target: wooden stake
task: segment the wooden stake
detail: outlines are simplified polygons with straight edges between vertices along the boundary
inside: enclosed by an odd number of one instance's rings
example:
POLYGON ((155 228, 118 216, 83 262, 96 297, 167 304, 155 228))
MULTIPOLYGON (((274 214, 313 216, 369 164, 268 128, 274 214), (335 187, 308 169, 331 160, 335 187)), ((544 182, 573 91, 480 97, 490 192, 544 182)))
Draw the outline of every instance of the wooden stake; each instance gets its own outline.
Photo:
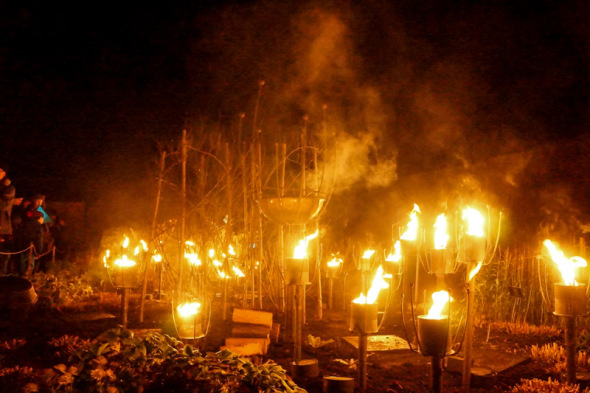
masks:
POLYGON ((181 296, 182 290, 184 267, 184 252, 185 240, 186 218, 186 172, 187 150, 187 141, 186 128, 182 135, 181 160, 182 175, 181 186, 181 223, 180 230, 179 261, 179 268, 178 291, 177 296, 181 296))
MULTIPOLYGON (((160 159, 160 163, 157 187, 157 191, 153 218, 151 228, 151 241, 153 242, 155 239, 155 230, 156 226, 160 200, 161 196, 161 191, 166 155, 166 151, 162 151, 162 154, 160 159)), ((144 313, 145 301, 147 289, 147 284, 148 268, 151 262, 151 257, 147 257, 144 269, 142 290, 142 294, 140 304, 140 309, 139 322, 143 324, 144 318, 144 313)), ((162 293, 159 293, 160 298, 162 293)), ((161 292, 161 286, 159 290, 161 292)))

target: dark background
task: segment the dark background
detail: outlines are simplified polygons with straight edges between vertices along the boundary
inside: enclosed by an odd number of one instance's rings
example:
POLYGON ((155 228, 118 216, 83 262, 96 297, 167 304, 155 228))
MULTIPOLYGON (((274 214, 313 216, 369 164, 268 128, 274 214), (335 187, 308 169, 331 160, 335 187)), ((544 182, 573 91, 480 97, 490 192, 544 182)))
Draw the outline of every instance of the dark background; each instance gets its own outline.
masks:
MULTIPOLYGON (((521 1, 473 2, 372 0, 363 2, 331 1, 269 1, 247 2, 183 1, 134 4, 130 2, 84 2, 67 6, 45 1, 2 2, 0 10, 0 165, 6 168, 21 197, 44 192, 50 201, 85 201, 114 216, 101 224, 108 225, 149 216, 159 145, 177 142, 183 128, 216 127, 231 133, 241 111, 251 123, 259 80, 265 80, 259 124, 268 139, 300 129, 302 116, 309 113, 312 124, 319 124, 326 103, 337 138, 367 142, 360 175, 343 182, 333 205, 344 208, 349 200, 370 201, 376 218, 393 203, 408 211, 412 184, 424 191, 424 183, 414 184, 411 177, 457 168, 443 175, 461 191, 477 189, 531 227, 526 229, 535 232, 542 221, 567 221, 572 228, 583 231, 587 219, 589 154, 588 148, 590 31, 590 5, 584 1, 521 1), (500 157, 510 157, 510 168, 485 164, 500 157), (371 177, 377 172, 385 175, 380 181, 371 177), (384 172, 372 170, 387 162, 384 172), (402 186, 409 190, 400 196, 402 186)), ((334 219, 339 225, 363 227, 356 209, 351 209, 347 221, 334 219)), ((387 225, 404 216, 390 212, 387 225)))

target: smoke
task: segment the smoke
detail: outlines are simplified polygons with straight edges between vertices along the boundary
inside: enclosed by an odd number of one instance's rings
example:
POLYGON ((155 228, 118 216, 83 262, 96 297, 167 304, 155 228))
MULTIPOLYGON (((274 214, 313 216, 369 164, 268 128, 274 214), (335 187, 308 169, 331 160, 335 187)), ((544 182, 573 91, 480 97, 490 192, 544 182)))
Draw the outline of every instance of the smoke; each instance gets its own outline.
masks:
POLYGON ((382 153, 378 141, 386 130, 389 119, 378 87, 363 83, 354 62, 358 58, 352 38, 352 32, 346 22, 347 17, 341 8, 338 13, 324 9, 312 8, 304 11, 293 20, 295 35, 298 39, 295 43, 293 49, 296 60, 285 98, 299 104, 304 113, 317 113, 319 108, 326 108, 326 127, 329 131, 328 141, 329 149, 322 164, 322 168, 331 187, 330 191, 338 193, 356 185, 368 188, 389 186, 396 178, 396 150, 390 146, 384 159, 378 158, 382 153))

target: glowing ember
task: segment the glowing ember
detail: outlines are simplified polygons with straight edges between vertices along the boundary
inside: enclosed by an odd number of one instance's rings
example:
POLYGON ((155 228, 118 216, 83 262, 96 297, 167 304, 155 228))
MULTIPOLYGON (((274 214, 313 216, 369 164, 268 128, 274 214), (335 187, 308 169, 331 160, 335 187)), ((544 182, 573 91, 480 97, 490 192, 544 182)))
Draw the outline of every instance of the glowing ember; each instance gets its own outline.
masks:
POLYGON ((587 267, 587 261, 579 256, 575 256, 568 259, 561 250, 558 249, 550 240, 546 239, 543 244, 548 250, 552 259, 557 265, 562 277, 564 285, 575 286, 580 285, 575 279, 575 269, 581 267, 587 267))
POLYGON ((449 240, 449 236, 447 230, 448 225, 447 224, 447 219, 445 214, 440 214, 437 218, 434 225, 435 230, 434 239, 434 249, 446 249, 448 240, 449 240))
POLYGON ((244 273, 236 266, 232 266, 232 269, 237 277, 245 277, 244 273))
POLYGON ((373 280, 370 288, 368 292, 366 298, 362 292, 359 297, 353 300, 353 303, 360 304, 374 304, 376 301, 378 296, 381 289, 385 289, 389 287, 389 285, 384 279, 383 274, 383 270, 382 266, 379 266, 373 280))
POLYGON ((369 259, 374 255, 375 251, 376 250, 369 250, 371 249, 364 251, 362 258, 365 259, 369 259))
POLYGON ((307 251, 306 251, 309 241, 317 237, 318 235, 318 231, 316 231, 316 232, 304 238, 303 240, 299 241, 299 244, 295 247, 293 255, 294 260, 295 259, 305 259, 307 255, 307 251))
POLYGON ((475 209, 470 207, 466 207, 462 213, 462 219, 466 222, 467 226, 466 234, 471 236, 482 237, 484 236, 484 225, 485 221, 483 215, 479 211, 475 209))
POLYGON ((429 310, 428 314, 427 314, 426 318, 431 319, 442 319, 447 316, 441 314, 443 309, 447 303, 453 300, 449 295, 448 291, 441 290, 432 294, 433 304, 429 310))
POLYGON ((200 303, 196 302, 185 302, 177 307, 177 311, 179 315, 180 316, 184 318, 192 317, 198 313, 201 307, 200 303))
POLYGON ((410 221, 407 225, 406 231, 401 237, 402 240, 414 241, 417 239, 418 233, 419 222, 418 221, 418 213, 421 213, 419 208, 417 204, 414 204, 414 208, 410 214, 410 221))
POLYGON ((132 267, 136 265, 136 262, 132 260, 128 259, 129 258, 125 255, 124 255, 119 259, 115 260, 114 264, 121 267, 132 267))

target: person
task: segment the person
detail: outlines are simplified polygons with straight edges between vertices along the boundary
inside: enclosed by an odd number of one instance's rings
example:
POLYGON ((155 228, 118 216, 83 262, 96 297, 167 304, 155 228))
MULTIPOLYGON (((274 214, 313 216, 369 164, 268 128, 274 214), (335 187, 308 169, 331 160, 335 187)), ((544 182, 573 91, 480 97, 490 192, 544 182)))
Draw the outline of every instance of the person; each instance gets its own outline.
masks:
POLYGON ((28 248, 32 245, 34 248, 33 252, 26 251, 20 253, 20 263, 19 276, 27 276, 32 273, 35 266, 35 254, 39 255, 43 253, 43 239, 44 235, 43 220, 44 214, 36 209, 41 205, 43 199, 36 196, 30 202, 25 204, 25 207, 22 212, 22 220, 15 235, 15 246, 19 252, 28 248))
POLYGON ((6 177, 6 173, 4 169, 0 168, 0 274, 5 275, 7 272, 8 262, 10 258, 10 254, 9 253, 13 232, 11 220, 11 215, 13 204, 15 197, 15 187, 11 184, 11 180, 6 177))

